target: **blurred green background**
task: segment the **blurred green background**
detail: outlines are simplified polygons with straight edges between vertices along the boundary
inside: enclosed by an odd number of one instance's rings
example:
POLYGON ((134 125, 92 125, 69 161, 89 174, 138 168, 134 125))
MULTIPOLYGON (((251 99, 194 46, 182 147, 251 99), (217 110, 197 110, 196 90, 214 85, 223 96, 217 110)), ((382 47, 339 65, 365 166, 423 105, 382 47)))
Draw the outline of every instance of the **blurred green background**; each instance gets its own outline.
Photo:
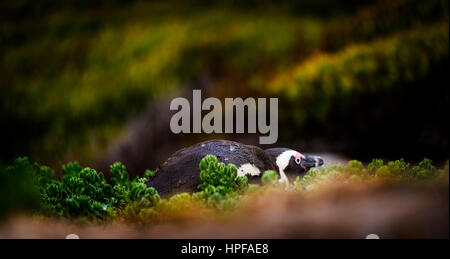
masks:
POLYGON ((448 1, 431 0, 347 1, 318 0, 298 1, 150 1, 58 1, 54 0, 30 1, 17 0, 0 2, 0 118, 2 147, 0 151, 0 163, 9 163, 18 156, 26 155, 41 163, 54 165, 77 159, 83 164, 109 164, 113 159, 122 161, 137 175, 147 168, 154 168, 171 153, 187 144, 206 138, 218 137, 236 139, 232 136, 171 136, 168 124, 170 114, 163 123, 149 122, 138 132, 148 132, 149 138, 142 133, 133 140, 129 135, 136 131, 129 122, 146 120, 146 114, 160 110, 155 105, 179 93, 189 93, 190 89, 207 86, 208 94, 218 97, 251 96, 280 97, 279 145, 300 146, 311 152, 337 152, 362 160, 377 157, 421 159, 425 156, 438 160, 448 159, 448 59, 449 37, 448 1), (135 151, 126 151, 131 145, 135 151))

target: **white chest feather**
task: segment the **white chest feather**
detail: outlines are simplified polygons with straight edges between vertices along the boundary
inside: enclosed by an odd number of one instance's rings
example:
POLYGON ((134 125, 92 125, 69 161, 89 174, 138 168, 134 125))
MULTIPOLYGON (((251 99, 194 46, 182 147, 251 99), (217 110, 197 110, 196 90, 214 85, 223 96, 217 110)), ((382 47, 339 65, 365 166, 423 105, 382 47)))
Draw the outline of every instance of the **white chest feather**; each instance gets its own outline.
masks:
POLYGON ((248 163, 241 165, 238 169, 238 173, 237 171, 238 176, 243 176, 247 175, 254 176, 259 176, 261 173, 259 169, 255 166, 249 163, 248 163))
POLYGON ((285 182, 285 183, 287 187, 289 186, 289 182, 287 177, 284 171, 289 164, 291 157, 295 157, 298 152, 293 150, 289 150, 285 151, 278 156, 276 160, 276 163, 279 169, 280 178, 280 182, 285 182))

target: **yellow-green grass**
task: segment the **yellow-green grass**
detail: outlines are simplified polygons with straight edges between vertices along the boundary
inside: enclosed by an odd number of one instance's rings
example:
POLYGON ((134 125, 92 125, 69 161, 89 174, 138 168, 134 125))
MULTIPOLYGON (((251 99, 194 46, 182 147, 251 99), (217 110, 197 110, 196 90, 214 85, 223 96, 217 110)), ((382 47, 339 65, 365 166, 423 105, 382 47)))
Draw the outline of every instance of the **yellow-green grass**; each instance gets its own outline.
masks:
MULTIPOLYGON (((331 110, 332 100, 337 100, 343 103, 362 94, 384 93, 388 94, 396 88, 411 82, 418 81, 432 73, 432 69, 448 60, 449 40, 448 18, 443 21, 432 25, 422 26, 417 26, 410 30, 399 33, 367 43, 350 45, 333 54, 319 53, 295 67, 279 74, 270 82, 266 86, 265 90, 281 98, 290 111, 289 116, 298 125, 303 125, 305 120, 309 117, 314 117, 321 121, 325 121, 331 110)), ((428 86, 432 87, 442 87, 440 86, 428 86)))

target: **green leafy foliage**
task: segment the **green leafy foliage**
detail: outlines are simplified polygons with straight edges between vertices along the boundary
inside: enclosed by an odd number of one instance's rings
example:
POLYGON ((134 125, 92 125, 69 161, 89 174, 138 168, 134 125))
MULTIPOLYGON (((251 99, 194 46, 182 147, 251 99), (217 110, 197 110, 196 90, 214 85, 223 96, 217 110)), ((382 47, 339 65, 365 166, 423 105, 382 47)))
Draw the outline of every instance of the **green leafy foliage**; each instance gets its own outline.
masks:
POLYGON ((326 175, 325 170, 327 170, 327 172, 330 168, 329 166, 325 166, 323 169, 323 170, 320 171, 314 168, 311 168, 303 177, 300 183, 300 185, 303 189, 307 189, 312 187, 315 184, 323 180, 323 176, 326 175))
POLYGON ((197 187, 202 191, 196 194, 196 197, 204 200, 209 204, 216 207, 229 207, 231 206, 229 198, 236 196, 238 192, 243 190, 247 185, 247 177, 242 177, 237 175, 237 169, 235 165, 231 164, 226 165, 223 163, 218 161, 217 157, 210 155, 206 155, 201 161, 199 165, 200 171, 200 179, 204 182, 197 187))
POLYGON ((407 171, 410 167, 409 163, 407 163, 402 159, 394 161, 389 161, 387 165, 383 165, 378 168, 375 172, 376 176, 385 178, 390 179, 402 179, 406 177, 407 177, 407 171))
POLYGON ((358 176, 363 177, 367 175, 367 171, 364 167, 362 163, 362 162, 356 160, 352 160, 350 161, 349 161, 347 166, 346 169, 350 174, 358 176))
POLYGON ((272 170, 269 170, 264 172, 262 177, 261 180, 263 185, 276 185, 278 182, 278 174, 277 172, 272 170))
MULTIPOLYGON (((236 165, 230 164, 226 165, 211 154, 203 158, 199 165, 202 183, 198 187, 200 191, 192 194, 188 193, 177 194, 163 201, 154 188, 149 188, 144 184, 155 173, 147 169, 144 177, 130 181, 126 167, 118 161, 110 166, 111 184, 106 182, 102 173, 88 167, 83 168, 75 161, 62 166, 63 175, 60 181, 55 179, 54 173, 50 168, 29 162, 28 158, 17 158, 13 165, 2 169, 0 176, 0 217, 4 217, 11 213, 27 211, 38 212, 47 216, 59 216, 79 220, 94 220, 125 219, 141 223, 152 223, 176 220, 212 213, 220 213, 236 209, 249 196, 277 188, 285 188, 278 183, 278 173, 274 171, 265 171, 261 179, 263 186, 247 184, 247 177, 238 177, 236 165)), ((306 191, 329 185, 352 183, 364 184, 374 181, 392 181, 406 183, 428 183, 435 179, 443 179, 448 182, 448 161, 443 169, 438 170, 430 159, 426 159, 413 166, 401 159, 385 163, 380 159, 374 159, 366 166, 358 160, 349 161, 347 165, 337 164, 326 165, 320 170, 312 167, 301 180, 298 176, 293 187, 287 191, 306 191)))
POLYGON ((16 159, 13 165, 1 170, 1 196, 5 201, 0 202, 4 212, 11 212, 15 210, 34 209, 40 208, 42 213, 49 216, 61 216, 76 219, 104 219, 123 209, 126 205, 133 203, 135 207, 151 207, 158 203, 160 199, 156 190, 145 185, 147 178, 137 178, 130 182, 125 166, 120 163, 114 163, 110 169, 113 186, 106 182, 102 173, 90 168, 83 168, 75 161, 61 167, 63 175, 61 181, 55 179, 53 170, 45 166, 40 166, 36 163, 32 164, 26 157, 16 159))
POLYGON ((149 170, 147 169, 144 173, 144 177, 148 179, 148 180, 152 178, 155 174, 155 172, 151 170, 149 170))
MULTIPOLYGON (((438 172, 435 166, 433 166, 432 161, 432 160, 425 158, 424 160, 420 162, 417 166, 412 167, 412 177, 419 180, 427 180, 432 179, 438 176, 438 172)), ((447 170, 448 168, 448 163, 447 165, 447 170)))
POLYGON ((381 181, 388 181, 420 183, 424 180, 429 180, 437 178, 440 175, 444 175, 447 169, 438 170, 432 165, 432 161, 426 158, 417 165, 411 168, 411 165, 402 159, 387 162, 385 165, 382 159, 373 159, 367 166, 367 170, 361 162, 354 160, 348 162, 347 167, 340 164, 332 165, 326 165, 320 170, 312 168, 307 173, 300 182, 301 189, 304 190, 312 189, 324 185, 331 183, 342 183, 358 181, 360 182, 381 181))
MULTIPOLYGON (((145 184, 148 178, 137 178, 131 182, 126 182, 129 187, 125 188, 126 192, 125 196, 124 201, 126 205, 124 209, 124 214, 128 217, 137 217, 141 216, 141 212, 145 209, 150 208, 158 204, 161 200, 159 195, 157 191, 152 187, 148 188, 145 184)), ((122 185, 116 185, 115 188, 118 186, 122 185)))
MULTIPOLYGON (((115 206, 119 204, 121 199, 119 193, 115 192, 111 186, 105 182, 103 174, 96 172, 96 170, 89 168, 85 168, 80 170, 67 170, 61 182, 55 181, 45 186, 42 195, 42 201, 49 214, 53 215, 77 218, 102 218, 111 215, 115 206)), ((78 164, 72 168, 81 168, 78 164)))
POLYGON ((40 190, 39 186, 49 183, 53 177, 53 171, 49 168, 44 166, 40 166, 36 163, 33 164, 29 162, 28 158, 25 157, 21 158, 17 158, 14 162, 12 166, 6 167, 0 167, 0 219, 6 217, 15 212, 27 212, 39 209, 39 196, 40 190))
POLYGON ((368 170, 371 174, 375 174, 376 171, 384 165, 384 163, 382 159, 373 159, 368 165, 368 170))

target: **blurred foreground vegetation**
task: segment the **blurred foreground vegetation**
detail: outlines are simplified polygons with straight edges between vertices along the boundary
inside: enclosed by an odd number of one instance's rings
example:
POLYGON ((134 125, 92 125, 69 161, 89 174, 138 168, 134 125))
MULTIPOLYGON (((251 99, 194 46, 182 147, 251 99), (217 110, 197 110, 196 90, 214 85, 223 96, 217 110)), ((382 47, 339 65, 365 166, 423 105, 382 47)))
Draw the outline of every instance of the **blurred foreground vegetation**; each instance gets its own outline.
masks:
POLYGON ((18 214, 29 213, 41 217, 64 218, 80 222, 98 222, 119 221, 142 224, 155 224, 189 216, 194 218, 200 215, 224 215, 229 212, 238 210, 247 199, 272 191, 282 191, 301 196, 311 192, 332 186, 344 184, 366 186, 383 183, 394 183, 405 185, 433 186, 437 183, 448 183, 448 160, 444 168, 439 169, 434 166, 431 160, 425 159, 416 165, 411 165, 402 159, 385 163, 380 159, 375 159, 365 167, 360 161, 352 160, 346 165, 338 164, 328 165, 321 169, 310 169, 300 182, 299 176, 290 188, 285 189, 285 183, 280 183, 276 171, 265 171, 261 179, 263 185, 247 184, 247 177, 237 177, 237 168, 232 164, 226 165, 218 161, 215 156, 209 155, 202 159, 199 165, 202 184, 198 186, 198 192, 176 194, 167 199, 161 199, 154 187, 148 187, 144 184, 153 176, 153 171, 147 171, 144 177, 130 180, 125 166, 118 162, 110 166, 112 184, 107 183, 102 173, 90 168, 83 168, 77 163, 69 163, 62 168, 63 174, 62 179, 55 178, 53 169, 33 163, 27 158, 17 158, 13 165, 0 170, 0 218, 18 214))
POLYGON ((370 153, 362 152, 354 145, 349 150, 372 157, 385 151, 416 150, 420 157, 438 152, 440 158, 448 159, 448 99, 448 50, 449 42, 448 1, 433 0, 429 1, 401 0, 338 3, 327 0, 298 2, 290 1, 251 1, 241 4, 210 1, 74 1, 3 1, 0 5, 0 123, 2 127, 0 161, 9 163, 16 157, 25 155, 48 164, 74 160, 90 163, 103 154, 107 145, 118 137, 127 121, 154 101, 175 89, 205 76, 211 78, 216 96, 280 96, 280 137, 285 143, 300 137, 319 137, 327 140, 339 138, 353 139, 358 145, 371 148, 370 153))

